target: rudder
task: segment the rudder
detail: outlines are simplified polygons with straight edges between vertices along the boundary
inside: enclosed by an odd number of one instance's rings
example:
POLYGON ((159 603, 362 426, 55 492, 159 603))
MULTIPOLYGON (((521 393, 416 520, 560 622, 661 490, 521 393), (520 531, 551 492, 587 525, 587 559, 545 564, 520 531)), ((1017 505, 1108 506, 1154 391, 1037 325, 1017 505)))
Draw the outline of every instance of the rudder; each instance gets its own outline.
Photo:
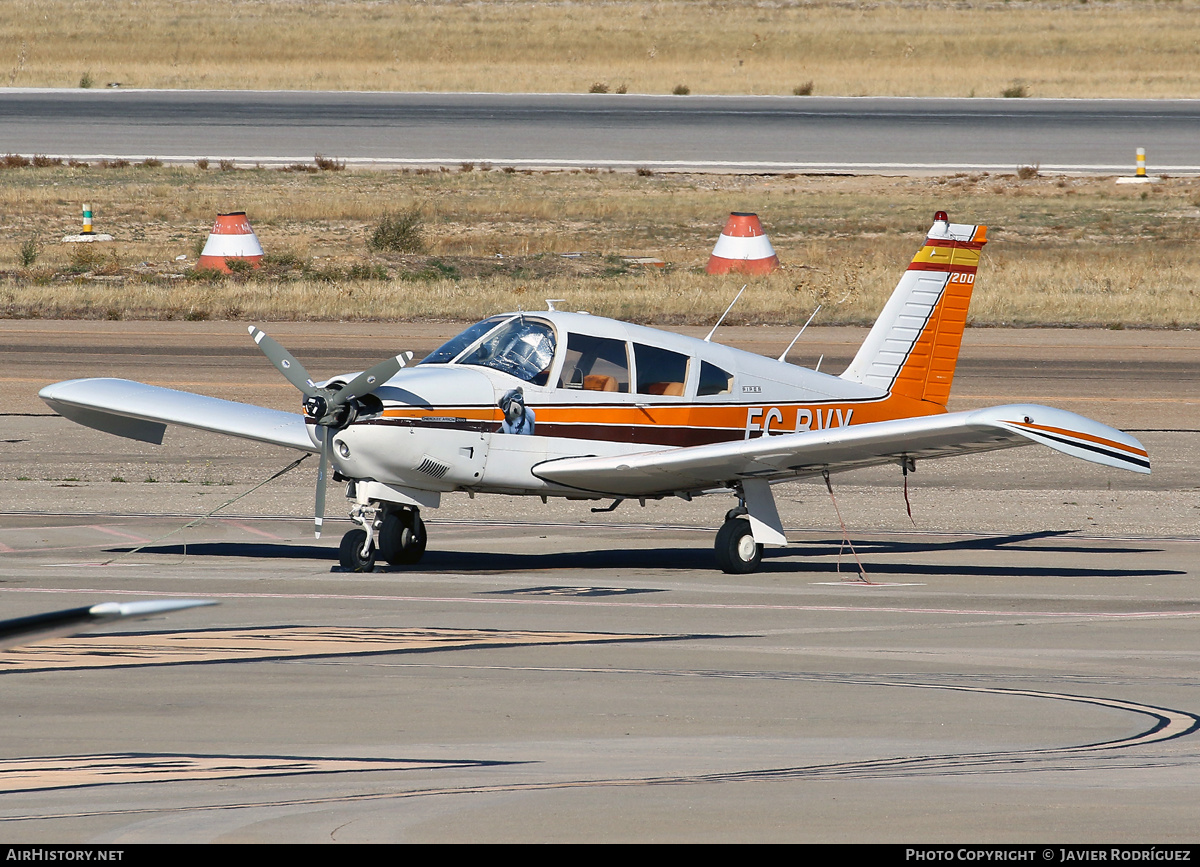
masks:
POLYGON ((900 396, 945 406, 948 402, 981 250, 986 241, 986 226, 949 223, 946 214, 939 211, 922 247, 916 254, 853 361, 841 375, 845 379, 870 385, 900 396))

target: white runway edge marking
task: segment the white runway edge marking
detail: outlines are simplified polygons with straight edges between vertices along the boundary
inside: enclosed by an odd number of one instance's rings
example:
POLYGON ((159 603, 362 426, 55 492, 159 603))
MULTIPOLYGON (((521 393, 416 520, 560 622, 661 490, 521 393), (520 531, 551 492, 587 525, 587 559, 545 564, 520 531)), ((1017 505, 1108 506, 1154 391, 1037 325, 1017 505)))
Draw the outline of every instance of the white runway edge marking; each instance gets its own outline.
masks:
MULTIPOLYGON (((605 597, 601 599, 575 598, 567 599, 523 596, 519 597, 448 597, 357 594, 195 592, 188 590, 185 595, 189 598, 239 599, 299 599, 329 601, 360 601, 444 604, 507 605, 548 605, 695 610, 748 610, 892 613, 965 616, 1126 619, 1153 619, 1200 617, 1200 610, 1163 612, 1146 611, 1130 612, 1058 612, 844 605, 807 605, 642 602, 616 597, 605 597)), ((109 596, 129 595, 142 597, 169 598, 180 596, 182 591, 42 588, 20 588, 0 587, 0 593, 87 594, 109 596)))
POLYGON ((868 589, 872 588, 897 587, 919 587, 928 586, 924 583, 912 582, 903 583, 901 582, 875 582, 867 583, 857 579, 847 579, 840 581, 816 582, 810 582, 810 586, 823 586, 857 588, 861 588, 868 589))
MULTIPOLYGON (((1013 173, 1017 167, 1011 163, 931 163, 743 160, 675 160, 620 158, 584 159, 459 155, 402 158, 386 157, 338 157, 347 166, 362 168, 396 168, 489 163, 496 167, 554 168, 647 168, 678 172, 717 172, 730 171, 882 173, 977 171, 1013 173)), ((199 159, 217 159, 212 155, 170 155, 159 154, 41 154, 52 159, 92 161, 121 159, 136 162, 158 158, 167 164, 193 164, 199 159)), ((1102 164, 1041 164, 1038 169, 1043 173, 1086 174, 1129 174, 1130 166, 1126 163, 1102 164)), ((312 154, 300 155, 226 155, 222 157, 246 165, 273 167, 311 161, 312 154)), ((1154 175, 1167 174, 1174 176, 1200 174, 1200 165, 1156 165, 1154 175)))

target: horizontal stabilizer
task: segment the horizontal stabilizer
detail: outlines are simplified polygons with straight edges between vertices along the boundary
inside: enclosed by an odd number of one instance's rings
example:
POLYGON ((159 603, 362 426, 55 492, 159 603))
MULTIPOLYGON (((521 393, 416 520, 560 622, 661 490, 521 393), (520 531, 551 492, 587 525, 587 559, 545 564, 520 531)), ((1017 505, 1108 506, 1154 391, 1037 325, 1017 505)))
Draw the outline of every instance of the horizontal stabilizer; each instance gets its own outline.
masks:
POLYGON ((556 484, 608 496, 654 496, 724 487, 745 479, 755 478, 776 481, 912 460, 926 460, 1040 443, 1077 458, 1142 473, 1150 473, 1148 453, 1137 439, 1118 430, 1067 411, 1034 405, 1009 405, 971 411, 855 425, 614 457, 583 457, 547 461, 533 468, 535 476, 556 484))
POLYGON ((110 433, 146 442, 161 443, 165 425, 177 425, 312 452, 318 451, 308 434, 305 421, 302 415, 119 379, 98 378, 64 381, 43 388, 38 394, 52 409, 75 422, 110 433))

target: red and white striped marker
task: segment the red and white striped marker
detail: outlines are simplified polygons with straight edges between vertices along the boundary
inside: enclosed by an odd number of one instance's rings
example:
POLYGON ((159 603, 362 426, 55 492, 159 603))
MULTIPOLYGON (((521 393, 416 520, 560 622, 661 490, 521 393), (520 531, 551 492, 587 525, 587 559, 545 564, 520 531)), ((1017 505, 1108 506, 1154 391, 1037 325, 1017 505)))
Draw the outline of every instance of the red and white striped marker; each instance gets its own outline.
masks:
POLYGON ((214 269, 228 273, 232 271, 226 262, 231 259, 250 262, 256 269, 264 256, 263 250, 243 211, 217 215, 216 221, 198 260, 197 269, 214 269))
POLYGON ((731 272, 753 274, 767 274, 778 268, 780 263, 774 249, 766 235, 756 214, 733 212, 730 216, 723 231, 714 248, 705 271, 710 274, 722 274, 731 272))

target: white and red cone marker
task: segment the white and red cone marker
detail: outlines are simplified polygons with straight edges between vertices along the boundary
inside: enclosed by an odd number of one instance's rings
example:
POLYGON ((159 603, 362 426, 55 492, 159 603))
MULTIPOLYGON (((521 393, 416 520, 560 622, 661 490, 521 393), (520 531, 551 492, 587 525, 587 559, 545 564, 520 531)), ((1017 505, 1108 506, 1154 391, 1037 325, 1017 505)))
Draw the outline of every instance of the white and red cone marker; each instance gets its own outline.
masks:
POLYGON ((197 265, 197 269, 214 269, 228 273, 232 272, 227 263, 228 259, 248 261, 257 269, 264 255, 263 250, 243 211, 224 214, 219 214, 200 256, 197 265))
POLYGON ((779 261, 774 249, 766 235, 756 214, 750 213, 732 212, 715 246, 706 268, 708 274, 736 273, 759 274, 769 273, 779 267, 779 261))

